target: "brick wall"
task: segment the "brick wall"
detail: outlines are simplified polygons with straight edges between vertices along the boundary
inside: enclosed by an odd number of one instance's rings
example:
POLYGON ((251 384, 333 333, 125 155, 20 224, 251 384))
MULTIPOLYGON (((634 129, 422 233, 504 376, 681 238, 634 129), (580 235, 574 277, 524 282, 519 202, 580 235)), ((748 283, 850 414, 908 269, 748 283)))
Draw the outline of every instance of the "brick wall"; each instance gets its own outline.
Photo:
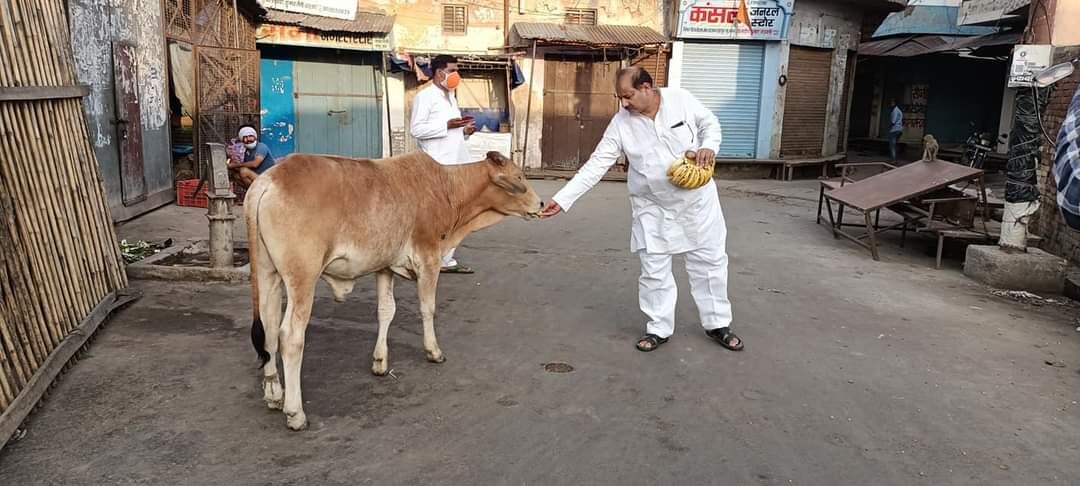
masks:
MULTIPOLYGON (((1073 262, 1080 262, 1080 231, 1074 230, 1064 224, 1056 203, 1056 190, 1055 181, 1050 171, 1054 161, 1055 149, 1054 145, 1044 140, 1041 165, 1039 173, 1040 187, 1040 208, 1034 223, 1034 232, 1045 240, 1040 246, 1045 250, 1066 258, 1073 262)), ((1080 83, 1080 68, 1071 76, 1057 83, 1043 116, 1043 125, 1048 136, 1056 140, 1059 131, 1074 93, 1080 83)), ((1080 57, 1080 46, 1055 49, 1054 63, 1063 62, 1080 57)))

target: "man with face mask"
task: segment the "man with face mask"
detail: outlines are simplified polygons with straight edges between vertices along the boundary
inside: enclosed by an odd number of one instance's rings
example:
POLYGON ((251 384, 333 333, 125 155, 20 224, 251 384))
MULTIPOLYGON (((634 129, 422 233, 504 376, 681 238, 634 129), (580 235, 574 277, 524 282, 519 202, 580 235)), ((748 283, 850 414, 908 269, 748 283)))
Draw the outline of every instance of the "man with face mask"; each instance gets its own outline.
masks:
POLYGON ((234 179, 245 189, 249 187, 257 176, 274 166, 275 160, 268 146, 258 141, 257 133, 253 126, 245 125, 240 128, 238 135, 244 147, 243 161, 229 163, 229 169, 234 173, 234 179))
POLYGON ((599 144, 586 164, 545 206, 541 217, 550 218, 566 210, 598 182, 620 156, 625 155, 629 164, 628 184, 633 220, 631 230, 631 250, 639 255, 641 266, 639 282, 639 306, 649 319, 645 334, 636 343, 640 351, 653 351, 673 335, 677 292, 672 270, 672 255, 684 254, 692 294, 707 336, 726 348, 737 351, 743 349, 743 341, 731 331, 732 312, 727 293, 726 227, 713 180, 695 189, 684 189, 671 184, 667 170, 688 151, 695 152, 697 164, 705 168, 715 163, 715 153, 721 142, 721 128, 718 119, 687 90, 676 88, 656 88, 648 72, 638 67, 622 68, 616 75, 616 93, 622 108, 611 120, 599 144))
MULTIPOLYGON (((443 165, 457 165, 471 162, 465 142, 466 138, 476 131, 472 117, 462 117, 454 92, 461 82, 458 72, 457 59, 448 55, 434 56, 431 64, 432 74, 432 83, 416 95, 413 101, 410 125, 410 134, 417 140, 421 150, 443 165)), ((442 262, 442 272, 447 273, 472 273, 471 269, 458 263, 454 258, 455 249, 451 249, 442 262)))

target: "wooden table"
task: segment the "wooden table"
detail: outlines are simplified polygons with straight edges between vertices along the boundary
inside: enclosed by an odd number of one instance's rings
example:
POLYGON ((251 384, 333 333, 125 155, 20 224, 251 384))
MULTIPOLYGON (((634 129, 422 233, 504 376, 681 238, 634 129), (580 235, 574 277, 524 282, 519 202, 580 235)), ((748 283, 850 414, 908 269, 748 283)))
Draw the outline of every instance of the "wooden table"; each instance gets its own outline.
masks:
POLYGON ((912 203, 915 198, 947 187, 952 184, 972 180, 977 182, 985 213, 986 195, 982 170, 940 160, 914 162, 826 192, 824 196, 834 237, 842 236, 870 250, 874 260, 879 260, 877 234, 900 227, 906 231, 907 227, 921 219, 931 217, 930 213, 912 203), (853 235, 843 230, 842 214, 846 206, 863 213, 866 233, 861 235, 853 235), (904 218, 903 222, 881 228, 873 221, 872 214, 884 208, 892 210, 904 218), (832 206, 835 201, 839 206, 838 216, 834 218, 832 206))

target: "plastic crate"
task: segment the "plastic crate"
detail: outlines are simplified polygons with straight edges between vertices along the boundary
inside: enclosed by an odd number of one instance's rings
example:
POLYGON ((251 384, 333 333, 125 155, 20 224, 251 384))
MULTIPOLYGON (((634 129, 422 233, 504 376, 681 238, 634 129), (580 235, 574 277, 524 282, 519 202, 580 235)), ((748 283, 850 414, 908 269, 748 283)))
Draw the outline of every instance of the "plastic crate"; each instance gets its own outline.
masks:
POLYGON ((188 179, 186 180, 178 180, 176 183, 176 204, 179 206, 207 208, 208 204, 208 200, 206 196, 206 192, 207 184, 203 185, 198 194, 194 193, 199 184, 199 179, 188 179))
MULTIPOLYGON (((208 184, 204 184, 196 195, 195 190, 199 184, 199 179, 188 179, 176 181, 176 204, 180 206, 206 208, 208 207, 208 199, 206 195, 208 184)), ((234 200, 236 206, 242 205, 246 191, 235 183, 231 183, 231 188, 236 197, 234 200)))

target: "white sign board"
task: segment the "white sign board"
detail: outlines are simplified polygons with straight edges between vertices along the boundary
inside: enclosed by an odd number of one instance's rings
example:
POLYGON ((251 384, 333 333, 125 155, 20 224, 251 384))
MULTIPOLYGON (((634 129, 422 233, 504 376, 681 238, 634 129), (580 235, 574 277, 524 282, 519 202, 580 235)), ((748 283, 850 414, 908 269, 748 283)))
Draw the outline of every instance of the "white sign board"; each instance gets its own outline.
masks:
POLYGON ((1034 74, 1050 66, 1052 59, 1052 45, 1015 45, 1012 60, 1010 67, 1008 82, 1008 87, 1026 87, 1031 86, 1034 74))
POLYGON ((787 30, 793 10, 794 0, 680 0, 676 38, 760 40, 780 40, 786 38, 787 30))
POLYGON ((261 5, 266 8, 291 12, 348 20, 355 20, 357 8, 357 0, 260 0, 261 5))

